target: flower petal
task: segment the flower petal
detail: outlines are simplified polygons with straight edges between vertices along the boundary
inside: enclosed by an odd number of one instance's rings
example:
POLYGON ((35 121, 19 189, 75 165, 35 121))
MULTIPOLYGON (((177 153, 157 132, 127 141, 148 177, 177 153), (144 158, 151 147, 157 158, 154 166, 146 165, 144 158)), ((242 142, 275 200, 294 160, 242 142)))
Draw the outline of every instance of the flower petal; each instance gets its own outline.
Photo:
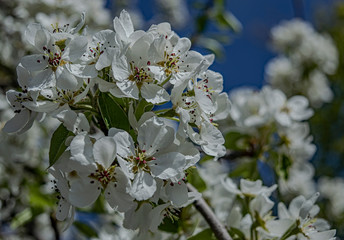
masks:
POLYGON ((153 195, 156 190, 156 183, 152 176, 148 173, 144 171, 139 171, 135 176, 134 180, 132 184, 131 195, 133 197, 137 200, 139 201, 146 200, 153 196, 153 195))
POLYGON ((93 153, 95 161, 102 165, 105 169, 109 168, 115 159, 116 155, 116 144, 113 138, 109 137, 105 137, 98 139, 95 143, 93 147, 93 153))

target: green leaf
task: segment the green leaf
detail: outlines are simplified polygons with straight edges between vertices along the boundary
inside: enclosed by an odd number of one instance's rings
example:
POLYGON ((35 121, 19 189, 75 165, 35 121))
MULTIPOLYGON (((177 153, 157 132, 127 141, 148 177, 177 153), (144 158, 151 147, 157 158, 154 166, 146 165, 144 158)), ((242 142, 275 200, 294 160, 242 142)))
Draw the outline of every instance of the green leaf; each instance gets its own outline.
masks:
POLYGON ((216 240, 216 238, 214 234, 210 228, 208 228, 189 238, 187 239, 190 240, 216 240))
POLYGON ((242 26, 238 19, 230 12, 221 12, 216 15, 216 19, 218 24, 223 27, 231 30, 236 33, 241 31, 242 30, 242 26))
POLYGON ((222 44, 220 44, 217 40, 203 36, 198 38, 197 44, 209 50, 215 54, 217 58, 223 58, 225 50, 222 44))
POLYGON ((292 165, 292 159, 288 156, 284 154, 282 154, 279 158, 279 162, 277 171, 278 175, 285 179, 286 181, 289 177, 289 170, 292 165))
POLYGON ((159 230, 172 233, 177 233, 179 229, 179 221, 173 221, 169 218, 165 218, 163 221, 163 222, 159 227, 158 226, 159 230))
POLYGON ((75 221, 73 224, 79 231, 87 237, 89 238, 94 237, 98 237, 98 235, 96 231, 89 225, 81 222, 79 221, 75 221))
POLYGON ((225 144, 224 144, 227 149, 234 150, 245 150, 248 146, 249 135, 234 131, 230 131, 232 132, 228 132, 225 136, 225 144))
POLYGON ((236 240, 244 240, 246 239, 244 233, 242 233, 239 229, 231 227, 229 231, 228 231, 231 237, 236 240))
POLYGON ((135 110, 135 115, 136 119, 138 119, 139 120, 144 113, 152 110, 154 106, 154 105, 150 103, 143 99, 138 103, 138 104, 135 110))
POLYGON ((11 223, 11 228, 14 229, 15 229, 30 221, 31 220, 33 216, 32 212, 30 208, 27 208, 17 214, 12 220, 11 223))
POLYGON ((238 177, 253 179, 256 174, 257 170, 257 164, 255 159, 251 160, 251 159, 249 160, 244 160, 240 161, 240 165, 236 166, 233 171, 232 170, 229 174, 229 176, 233 178, 238 177))
POLYGON ((175 117, 177 115, 174 109, 170 109, 166 111, 159 114, 157 115, 160 117, 175 117))
POLYGON ((49 163, 51 167, 60 157, 66 149, 67 147, 65 143, 65 142, 68 137, 73 135, 73 133, 66 129, 67 128, 62 125, 64 124, 60 124, 60 125, 55 131, 52 136, 50 144, 49 155, 49 163))
POLYGON ((200 16, 199 16, 196 21, 196 25, 197 31, 198 33, 202 33, 205 29, 207 24, 208 18, 209 17, 205 14, 200 16))
POLYGON ((199 174, 197 169, 195 168, 191 168, 188 170, 188 174, 187 178, 188 182, 196 188, 199 192, 203 192, 207 188, 206 184, 199 174))
POLYGON ((130 127, 127 115, 126 113, 114 99, 106 93, 101 93, 99 96, 98 101, 98 105, 100 110, 101 116, 103 119, 108 129, 113 128, 111 127, 122 129, 128 131, 129 131, 130 127))
POLYGON ((48 207, 53 207, 56 200, 57 199, 52 198, 52 196, 45 193, 42 193, 40 190, 40 186, 36 185, 32 186, 29 186, 29 198, 30 206, 33 207, 41 209, 45 209, 48 207))

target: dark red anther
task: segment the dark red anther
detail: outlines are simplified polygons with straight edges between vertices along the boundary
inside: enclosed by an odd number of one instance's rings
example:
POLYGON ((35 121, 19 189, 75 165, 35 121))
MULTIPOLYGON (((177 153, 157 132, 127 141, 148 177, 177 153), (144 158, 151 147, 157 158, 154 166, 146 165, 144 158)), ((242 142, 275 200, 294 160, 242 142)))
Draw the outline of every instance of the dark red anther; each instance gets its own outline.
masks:
POLYGON ((149 60, 147 63, 147 65, 150 65, 151 64, 149 60))

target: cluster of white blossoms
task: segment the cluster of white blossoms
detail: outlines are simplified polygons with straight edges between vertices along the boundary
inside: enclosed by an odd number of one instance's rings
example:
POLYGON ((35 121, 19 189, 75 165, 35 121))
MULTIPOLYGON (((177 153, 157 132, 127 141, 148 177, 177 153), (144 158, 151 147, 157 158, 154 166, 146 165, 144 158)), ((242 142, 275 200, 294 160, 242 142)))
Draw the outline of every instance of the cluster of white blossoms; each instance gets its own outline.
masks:
POLYGON ((338 219, 342 219, 343 218, 344 210, 344 182, 343 178, 338 177, 334 178, 325 177, 321 177, 318 182, 319 192, 320 192, 322 197, 326 199, 331 203, 327 205, 326 210, 329 214, 328 215, 332 218, 338 219))
POLYGON ((335 240, 335 230, 329 230, 329 224, 323 219, 315 217, 319 212, 320 208, 314 204, 320 194, 316 193, 308 199, 302 196, 298 196, 291 201, 288 208, 281 201, 278 205, 278 216, 272 215, 272 209, 275 203, 269 198, 277 186, 265 187, 260 180, 252 181, 241 179, 239 188, 229 177, 222 181, 224 186, 230 193, 237 195, 237 199, 234 203, 231 211, 228 217, 228 224, 234 236, 240 237, 242 233, 245 239, 265 240, 270 239, 286 239, 290 240, 297 239, 304 240, 308 239, 319 240, 335 240), (241 210, 246 208, 246 214, 241 210), (240 229, 240 233, 238 233, 237 229, 240 229))
POLYGON ((232 107, 230 111, 230 118, 232 122, 225 131, 229 132, 229 137, 236 133, 242 134, 240 139, 236 143, 239 150, 248 152, 242 156, 258 159, 261 161, 270 163, 275 169, 280 178, 280 190, 287 195, 291 193, 309 196, 315 192, 312 179, 314 171, 312 166, 307 161, 314 155, 316 148, 312 142, 313 138, 310 134, 309 124, 306 122, 313 114, 313 110, 309 107, 309 103, 306 97, 298 95, 287 98, 283 92, 277 89, 273 89, 269 86, 265 86, 259 91, 245 88, 235 90, 230 93, 230 99, 232 103, 232 107), (300 176, 303 178, 300 184, 300 178, 294 176, 300 176), (297 174, 301 172, 307 172, 307 174, 297 174))
POLYGON ((331 38, 327 35, 316 32, 310 24, 298 19, 283 22, 279 25, 273 28, 271 32, 272 40, 272 44, 275 49, 280 55, 270 61, 266 68, 266 77, 268 82, 275 88, 281 89, 289 97, 296 94, 302 94, 308 98, 313 107, 319 107, 325 102, 329 102, 333 99, 333 94, 328 82, 327 76, 335 73, 338 63, 338 55, 337 50, 331 38))
POLYGON ((105 0, 100 0, 96 1, 92 0, 32 0, 28 1, 14 0, 1 0, 0 19, 0 39, 1 37, 0 47, 2 50, 0 53, 0 64, 4 70, 1 70, 2 76, 0 83, 4 85, 14 84, 15 78, 15 74, 11 72, 16 66, 20 60, 28 52, 33 50, 24 40, 24 33, 26 28, 29 23, 39 22, 44 26, 48 28, 52 24, 59 23, 61 28, 66 24, 72 24, 79 21, 81 12, 93 12, 87 16, 88 31, 94 32, 102 28, 107 27, 111 24, 110 10, 105 9, 105 0))
POLYGON ((191 44, 190 39, 178 37, 171 29, 168 23, 153 25, 146 31, 134 30, 130 16, 126 11, 122 11, 119 17, 114 18, 114 30, 102 30, 89 38, 85 26, 85 15, 75 27, 53 25, 53 29, 46 29, 40 24, 30 24, 25 33, 25 38, 35 49, 35 53, 22 58, 17 68, 18 82, 22 91, 8 90, 7 99, 16 115, 4 125, 3 130, 8 133, 22 133, 29 130, 35 120, 41 121, 47 114, 63 122, 53 135, 50 148, 50 172, 55 178, 55 188, 59 195, 59 201, 56 216, 58 220, 72 220, 76 207, 85 207, 94 203, 102 193, 110 206, 125 214, 123 226, 130 229, 139 229, 143 232, 155 231, 165 216, 173 218, 178 209, 189 204, 201 195, 187 190, 186 184, 187 170, 199 161, 200 153, 195 144, 199 146, 205 154, 218 158, 225 154, 224 139, 214 122, 228 116, 230 103, 226 93, 222 93, 223 81, 221 74, 208 70, 214 59, 213 55, 203 56, 197 52, 190 50, 191 44), (177 131, 166 123, 166 118, 180 122, 177 131), (169 102, 173 104, 171 108, 155 107, 169 102), (93 129, 100 129, 103 133, 93 134, 93 129))
MULTIPOLYGON (((236 183, 235 178, 228 178, 226 166, 218 162, 212 161, 208 161, 199 170, 202 177, 206 183, 207 187, 203 195, 211 204, 218 219, 226 225, 232 239, 253 239, 257 240, 280 239, 286 239, 290 240, 295 239, 334 240, 336 231, 330 229, 329 224, 323 219, 317 217, 320 209, 315 203, 319 196, 319 193, 313 193, 308 197, 298 196, 292 199, 287 206, 277 197, 275 192, 278 186, 274 184, 269 187, 263 185, 261 180, 254 181, 242 178, 236 183)), ((207 226, 199 218, 200 223, 196 231, 200 231, 207 226)))

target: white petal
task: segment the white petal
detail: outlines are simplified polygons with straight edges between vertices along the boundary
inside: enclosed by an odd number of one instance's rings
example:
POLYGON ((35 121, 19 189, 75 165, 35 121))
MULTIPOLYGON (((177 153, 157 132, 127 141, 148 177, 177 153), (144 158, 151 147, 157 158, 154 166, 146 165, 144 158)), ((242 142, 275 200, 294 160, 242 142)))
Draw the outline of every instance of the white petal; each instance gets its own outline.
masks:
POLYGON ((155 177, 162 179, 169 179, 174 177, 182 172, 183 172, 185 164, 185 157, 181 153, 175 152, 170 152, 172 153, 168 153, 158 156, 156 156, 156 160, 153 160, 148 163, 151 169, 152 175, 155 177))
POLYGON ((66 67, 58 67, 55 73, 56 75, 56 84, 59 88, 67 90, 76 90, 78 87, 78 81, 74 75, 68 71, 66 67))
POLYGON ((209 94, 201 89, 196 88, 194 89, 195 93, 195 98, 197 102, 202 110, 203 111, 208 114, 211 114, 215 112, 215 107, 209 94))
POLYGON ((68 69, 70 73, 71 72, 74 75, 81 78, 93 78, 97 77, 98 73, 95 68, 94 65, 78 64, 67 64, 65 65, 68 69))
POLYGON ((129 66, 127 58, 124 56, 120 56, 120 52, 118 51, 116 51, 113 59, 115 60, 112 62, 112 66, 113 74, 114 78, 119 81, 123 81, 128 80, 128 78, 130 75, 129 66))
POLYGON ((138 134, 138 140, 141 150, 146 150, 146 155, 151 156, 156 152, 163 149, 167 148, 173 142, 174 138, 174 129, 166 125, 160 120, 156 117, 153 117, 142 124, 139 129, 138 134))
POLYGON ((156 190, 156 183, 152 176, 148 173, 144 171, 139 171, 135 176, 134 180, 132 184, 131 195, 133 197, 137 200, 139 201, 146 200, 153 196, 156 190))
POLYGON ((134 151, 135 149, 133 140, 131 136, 125 131, 120 129, 112 128, 111 128, 108 133, 108 136, 113 137, 113 138, 116 143, 117 150, 117 154, 123 158, 134 155, 134 151))
POLYGON ((45 59, 44 59, 42 54, 33 54, 35 55, 31 55, 25 56, 22 58, 20 63, 21 63, 23 67, 24 67, 30 71, 40 71, 44 69, 48 66, 48 62, 47 58, 45 59))
POLYGON ((120 14, 120 18, 116 17, 113 22, 116 33, 123 37, 125 39, 131 35, 134 31, 133 24, 131 20, 130 16, 128 12, 124 10, 123 9, 121 13, 120 14))
POLYGON ((80 165, 84 165, 85 166, 90 165, 94 162, 93 159, 92 147, 92 143, 88 135, 84 134, 80 134, 76 136, 75 136, 72 141, 70 145, 71 153, 73 160, 77 161, 80 165))
POLYGON ((114 139, 110 137, 105 137, 98 139, 95 143, 93 147, 93 153, 95 161, 102 165, 105 169, 109 168, 115 159, 116 155, 116 145, 114 139))
POLYGON ((129 180, 128 180, 127 176, 123 173, 121 169, 117 167, 115 170, 115 174, 116 182, 110 182, 109 184, 105 190, 105 198, 109 204, 112 208, 117 208, 117 210, 121 212, 125 212, 132 208, 136 209, 137 204, 133 201, 134 199, 133 197, 129 195, 128 191, 130 188, 129 180))
POLYGON ((51 86, 55 86, 56 84, 55 75, 51 69, 50 68, 44 69, 46 70, 41 71, 30 80, 32 81, 29 81, 28 86, 29 90, 39 90, 46 87, 51 86))
POLYGON ((68 216, 71 209, 71 206, 69 202, 68 202, 63 198, 62 197, 58 203, 58 206, 56 212, 56 219, 59 221, 64 221, 68 216))
POLYGON ((98 59, 97 64, 96 62, 95 68, 99 71, 106 67, 110 66, 111 65, 114 58, 114 57, 116 50, 112 48, 108 48, 107 50, 102 53, 98 59))
POLYGON ((74 38, 70 41, 70 42, 66 47, 63 53, 62 58, 62 59, 73 62, 79 59, 86 51, 87 46, 88 42, 87 38, 83 36, 78 36, 74 38))
POLYGON ((90 179, 92 178, 84 179, 80 179, 82 178, 70 181, 71 187, 69 195, 70 200, 69 198, 71 204, 77 207, 85 207, 90 205, 95 202, 99 195, 101 191, 100 183, 97 181, 90 179), (93 181, 93 183, 90 182, 93 181))
POLYGON ((16 114, 15 115, 13 118, 6 122, 6 123, 2 130, 7 133, 14 133, 19 131, 23 128, 25 127, 25 126, 28 122, 30 118, 30 111, 26 109, 22 109, 20 113, 16 114))
POLYGON ((48 101, 36 102, 36 103, 29 101, 31 102, 23 102, 22 105, 23 105, 27 108, 33 111, 38 112, 50 112, 55 110, 59 107, 59 103, 52 102, 48 101))
POLYGON ((182 181, 178 183, 174 183, 173 185, 169 184, 166 187, 166 191, 169 197, 169 199, 172 203, 174 206, 179 207, 183 206, 187 201, 188 203, 188 190, 185 183, 182 181))
POLYGON ((130 229, 135 230, 139 227, 141 231, 147 231, 151 222, 151 219, 149 219, 149 214, 152 210, 152 206, 148 203, 147 202, 143 202, 138 209, 131 209, 125 213, 125 216, 123 222, 123 227, 130 229))
POLYGON ((162 87, 159 86, 155 84, 152 84, 144 83, 141 88, 141 93, 143 98, 147 100, 147 102, 150 102, 154 104, 157 104, 169 101, 170 99, 170 97, 166 90, 162 87))
POLYGON ((117 82, 117 85, 120 90, 128 97, 135 99, 139 99, 139 90, 135 82, 134 82, 128 80, 121 82, 117 82))

